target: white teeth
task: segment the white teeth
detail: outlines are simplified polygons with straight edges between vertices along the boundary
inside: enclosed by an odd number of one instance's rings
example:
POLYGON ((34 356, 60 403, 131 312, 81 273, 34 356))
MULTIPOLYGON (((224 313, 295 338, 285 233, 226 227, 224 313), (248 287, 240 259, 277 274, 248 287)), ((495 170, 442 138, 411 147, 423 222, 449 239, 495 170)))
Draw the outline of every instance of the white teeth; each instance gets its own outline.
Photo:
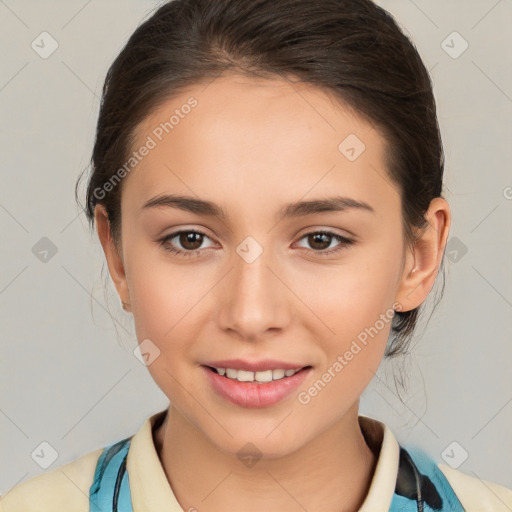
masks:
POLYGON ((236 378, 238 381, 245 382, 253 381, 254 379, 254 372, 250 371, 238 370, 237 373, 236 378))
POLYGON ((274 369, 272 372, 273 379, 276 380, 283 378, 285 375, 285 370, 279 369, 274 369))
POLYGON ((292 370, 294 369, 287 370, 281 369, 267 370, 254 372, 252 371, 238 370, 230 368, 215 368, 219 375, 242 382, 256 382, 263 383, 270 382, 273 380, 279 380, 285 377, 289 377, 300 371, 300 369, 292 370))
POLYGON ((269 382, 273 380, 273 374, 272 370, 267 370, 265 371, 261 371, 255 372, 255 380, 259 382, 269 382))
POLYGON ((238 373, 236 369, 227 368, 226 371, 226 376, 229 378, 236 379, 237 377, 237 373, 238 373))

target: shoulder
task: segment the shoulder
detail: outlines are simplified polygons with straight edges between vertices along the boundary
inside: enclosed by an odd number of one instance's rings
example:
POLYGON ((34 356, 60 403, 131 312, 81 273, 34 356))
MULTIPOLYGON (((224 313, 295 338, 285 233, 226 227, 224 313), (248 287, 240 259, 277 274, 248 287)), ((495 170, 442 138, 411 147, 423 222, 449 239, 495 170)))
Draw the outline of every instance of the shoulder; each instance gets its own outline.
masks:
POLYGON ((84 455, 71 462, 54 469, 31 478, 13 487, 0 497, 0 512, 46 512, 50 511, 89 512, 89 490, 93 482, 96 464, 104 448, 100 448, 84 455))
POLYGON ((510 512, 512 509, 512 490, 496 483, 484 480, 455 469, 445 464, 440 463, 436 465, 446 478, 463 506, 467 512, 510 512))

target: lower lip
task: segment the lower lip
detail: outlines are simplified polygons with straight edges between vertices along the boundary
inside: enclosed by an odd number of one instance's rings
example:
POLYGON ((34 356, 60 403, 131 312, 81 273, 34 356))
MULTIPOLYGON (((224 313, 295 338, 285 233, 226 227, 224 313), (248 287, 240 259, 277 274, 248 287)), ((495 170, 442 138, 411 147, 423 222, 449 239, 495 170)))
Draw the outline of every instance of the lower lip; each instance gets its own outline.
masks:
POLYGON ((295 391, 303 382, 309 373, 311 367, 305 368, 291 376, 265 383, 249 382, 242 382, 222 376, 211 370, 208 367, 202 366, 211 384, 215 391, 230 402, 239 406, 250 408, 261 408, 270 406, 277 403, 295 391))

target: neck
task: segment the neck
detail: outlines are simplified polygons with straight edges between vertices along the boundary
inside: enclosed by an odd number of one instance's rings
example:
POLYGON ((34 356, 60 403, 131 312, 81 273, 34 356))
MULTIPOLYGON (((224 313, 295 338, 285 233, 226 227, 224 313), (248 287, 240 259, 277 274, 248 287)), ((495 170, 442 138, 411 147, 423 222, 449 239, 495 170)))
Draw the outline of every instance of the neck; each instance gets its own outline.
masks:
POLYGON ((175 495, 183 510, 198 510, 202 512, 234 511, 254 512, 264 510, 268 512, 295 511, 299 512, 332 511, 340 512, 357 511, 367 495, 376 464, 377 458, 367 444, 358 424, 358 402, 342 418, 317 437, 291 454, 277 458, 261 458, 254 466, 243 468, 237 455, 222 451, 175 409, 171 404, 162 424, 155 427, 153 434, 156 449, 165 473, 175 495))

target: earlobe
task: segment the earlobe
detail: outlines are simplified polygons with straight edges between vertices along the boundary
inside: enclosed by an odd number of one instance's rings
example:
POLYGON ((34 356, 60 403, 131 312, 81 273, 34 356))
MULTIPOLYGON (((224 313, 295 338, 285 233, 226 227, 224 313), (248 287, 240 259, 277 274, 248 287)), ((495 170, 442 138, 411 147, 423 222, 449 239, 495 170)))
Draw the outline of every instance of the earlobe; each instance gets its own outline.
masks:
POLYGON ((129 294, 123 260, 120 251, 113 240, 111 228, 107 212, 102 204, 96 205, 94 213, 98 236, 104 252, 108 267, 109 273, 118 293, 125 311, 131 311, 130 306, 129 294))
POLYGON ((408 252, 395 300, 400 303, 402 312, 413 310, 424 302, 432 288, 442 261, 451 222, 451 213, 448 203, 443 198, 437 197, 432 200, 425 216, 428 224, 419 234, 412 250, 408 252))

